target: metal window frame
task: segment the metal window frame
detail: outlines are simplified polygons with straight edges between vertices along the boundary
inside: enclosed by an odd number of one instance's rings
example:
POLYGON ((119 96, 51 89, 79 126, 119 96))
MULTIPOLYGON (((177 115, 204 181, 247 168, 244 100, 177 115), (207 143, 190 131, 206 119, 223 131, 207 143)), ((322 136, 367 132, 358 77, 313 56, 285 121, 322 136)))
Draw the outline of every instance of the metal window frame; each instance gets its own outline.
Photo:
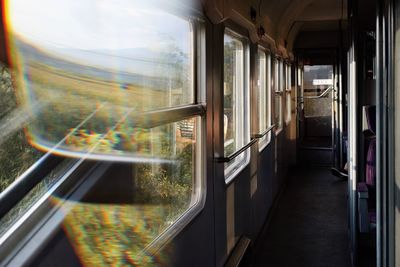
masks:
MULTIPOLYGON (((279 98, 279 104, 278 123, 275 121, 275 136, 277 136, 282 132, 284 127, 283 114, 283 97, 285 89, 283 84, 282 86, 282 84, 284 80, 284 60, 281 58, 275 55, 274 60, 275 63, 274 70, 274 112, 276 111, 276 104, 275 106, 276 96, 280 97, 279 98), (275 78, 277 78, 277 80, 275 80, 275 78), (282 69, 282 74, 281 72, 282 69)), ((275 119, 276 114, 274 114, 274 121, 275 119)))
MULTIPOLYGON (((233 154, 238 154, 233 157, 231 155, 227 157, 216 157, 215 161, 222 161, 226 163, 229 163, 243 153, 245 153, 243 160, 236 162, 236 163, 224 168, 224 179, 226 184, 230 184, 237 176, 240 171, 250 163, 250 154, 247 150, 255 143, 251 139, 250 120, 251 122, 250 83, 250 39, 247 31, 233 22, 232 21, 228 21, 223 24, 223 36, 227 35, 240 41, 243 45, 243 110, 243 121, 244 125, 243 129, 249 129, 243 134, 244 142, 248 142, 241 148, 236 150, 233 154), (228 161, 224 161, 224 158, 232 158, 228 161)), ((224 79, 224 74, 222 70, 222 83, 224 79)), ((223 95, 221 98, 223 102, 223 95)))
POLYGON ((394 266, 399 263, 399 255, 396 255, 396 243, 399 243, 398 234, 395 233, 398 228, 398 205, 399 189, 396 180, 396 149, 398 140, 396 122, 396 104, 399 104, 396 87, 399 83, 396 74, 397 65, 395 59, 399 51, 395 50, 397 33, 400 24, 397 18, 400 12, 400 1, 385 0, 377 2, 376 25, 376 64, 377 68, 376 77, 376 91, 377 103, 376 115, 378 119, 376 127, 377 131, 376 135, 377 141, 376 177, 377 195, 377 260, 376 265, 380 267, 394 266))
MULTIPOLYGON (((263 131, 269 133, 269 127, 274 126, 272 122, 272 88, 271 65, 272 65, 271 58, 272 58, 270 50, 266 48, 260 44, 258 44, 257 47, 257 54, 258 54, 260 50, 264 53, 266 62, 265 63, 265 74, 266 78, 265 85, 265 92, 267 95, 267 104, 266 102, 267 108, 267 113, 265 118, 267 119, 267 129, 263 131)), ((269 137, 259 141, 259 152, 261 153, 271 142, 271 137, 269 134, 269 137)), ((259 136, 261 133, 263 136, 257 138, 263 139, 261 138, 267 134, 262 134, 262 129, 258 129, 259 133, 254 135, 255 136, 259 136)), ((257 102, 257 106, 259 106, 259 102, 258 104, 257 102)))

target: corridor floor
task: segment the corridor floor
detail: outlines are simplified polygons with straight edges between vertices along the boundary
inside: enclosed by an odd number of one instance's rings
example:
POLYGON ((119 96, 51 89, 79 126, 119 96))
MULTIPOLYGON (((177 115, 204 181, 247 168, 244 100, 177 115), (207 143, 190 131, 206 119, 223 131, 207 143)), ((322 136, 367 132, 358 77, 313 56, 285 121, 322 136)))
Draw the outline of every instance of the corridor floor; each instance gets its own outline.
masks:
POLYGON ((306 168, 293 170, 288 180, 287 185, 281 196, 277 207, 273 214, 270 222, 259 238, 253 250, 248 257, 246 266, 288 267, 293 266, 299 267, 303 266, 312 267, 345 267, 350 265, 349 245, 347 227, 347 182, 339 180, 330 174, 329 168, 324 167, 310 167, 306 168))

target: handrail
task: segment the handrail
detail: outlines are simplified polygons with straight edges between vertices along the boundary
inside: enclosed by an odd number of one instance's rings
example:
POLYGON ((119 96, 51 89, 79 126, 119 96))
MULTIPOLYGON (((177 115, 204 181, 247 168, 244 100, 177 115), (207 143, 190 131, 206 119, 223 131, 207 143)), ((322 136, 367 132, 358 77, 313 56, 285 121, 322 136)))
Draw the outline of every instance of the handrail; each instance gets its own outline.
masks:
POLYGON ((41 158, 33 165, 21 176, 2 192, 0 194, 0 218, 7 214, 18 202, 22 200, 25 195, 27 194, 55 168, 63 159, 63 158, 55 156, 50 154, 47 154, 41 158))
POLYGON ((321 98, 325 96, 331 91, 333 90, 333 86, 329 86, 326 90, 319 95, 317 96, 305 96, 302 98, 311 99, 317 99, 321 98))
POLYGON ((259 138, 253 138, 252 140, 240 149, 233 153, 227 157, 225 157, 215 158, 216 162, 221 163, 226 163, 231 161, 241 154, 243 152, 250 147, 259 140, 257 139, 259 138))
POLYGON ((140 126, 146 128, 151 128, 160 125, 175 122, 179 120, 186 119, 197 115, 201 115, 205 114, 206 110, 205 106, 201 104, 190 104, 190 105, 174 107, 170 107, 163 109, 149 111, 141 113, 131 116, 132 121, 134 121, 136 126, 140 126))
POLYGON ((249 143, 245 145, 240 149, 233 153, 227 157, 223 157, 217 158, 214 160, 219 163, 226 163, 231 161, 234 159, 247 149, 257 142, 258 140, 259 139, 263 137, 272 130, 275 126, 276 125, 271 125, 269 128, 262 133, 260 134, 255 134, 249 143))
POLYGON ((259 134, 255 134, 254 133, 253 138, 258 138, 258 139, 262 138, 272 130, 275 126, 273 123, 272 125, 263 132, 259 134))

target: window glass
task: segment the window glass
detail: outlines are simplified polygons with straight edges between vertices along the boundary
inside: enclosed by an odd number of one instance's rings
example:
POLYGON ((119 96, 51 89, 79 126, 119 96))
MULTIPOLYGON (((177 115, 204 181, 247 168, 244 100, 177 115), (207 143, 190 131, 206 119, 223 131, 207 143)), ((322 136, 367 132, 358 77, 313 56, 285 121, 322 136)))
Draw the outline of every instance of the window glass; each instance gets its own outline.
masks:
POLYGON ((279 61, 279 91, 281 92, 285 91, 286 87, 286 69, 284 64, 280 59, 279 61))
POLYGON ((291 65, 286 65, 286 116, 285 120, 286 124, 290 123, 291 119, 292 111, 292 99, 291 101, 292 95, 292 88, 291 69, 291 65))
MULTIPOLYGON (((258 58, 258 80, 257 84, 258 92, 258 108, 259 128, 259 132, 262 133, 269 127, 271 123, 270 112, 270 105, 271 107, 270 100, 271 96, 270 95, 271 90, 270 85, 270 56, 266 54, 263 50, 259 49, 257 54, 258 58)), ((259 140, 259 146, 260 150, 264 148, 266 144, 268 144, 270 140, 270 132, 263 137, 259 140)))
POLYGON ((13 34, 9 41, 16 73, 16 80, 19 102, 27 108, 32 116, 32 120, 26 132, 32 145, 46 152, 55 148, 59 154, 80 157, 84 155, 96 159, 127 160, 142 155, 126 143, 136 142, 136 137, 131 134, 136 128, 137 115, 144 112, 194 103, 193 78, 193 27, 189 20, 174 15, 145 1, 130 1, 122 0, 117 3, 104 1, 99 2, 88 0, 81 1, 79 5, 72 1, 59 1, 41 0, 40 3, 18 0, 9 2, 10 29, 13 34), (96 147, 91 144, 101 142, 96 147))
POLYGON ((275 82, 274 80, 275 86, 275 125, 276 133, 279 133, 282 128, 282 108, 283 110, 282 103, 282 98, 284 85, 283 70, 283 65, 282 61, 278 60, 275 60, 275 66, 274 70, 275 82))
MULTIPOLYGON (((196 191, 200 182, 196 179, 197 160, 200 156, 198 148, 198 134, 200 118, 189 119, 148 129, 153 135, 162 132, 166 133, 161 139, 151 138, 142 143, 142 149, 156 149, 168 155, 168 161, 139 162, 134 164, 122 163, 113 167, 101 177, 99 181, 86 193, 84 198, 77 201, 73 198, 65 199, 55 196, 53 198, 54 205, 69 210, 63 222, 64 228, 72 246, 85 266, 97 263, 97 265, 119 264, 128 263, 138 265, 154 264, 151 254, 143 253, 143 249, 150 245, 153 241, 170 227, 181 217, 183 213, 199 201, 199 195, 196 191), (101 194, 108 194, 107 200, 103 198, 101 194), (119 174, 116 178, 115 173, 119 174)), ((169 259, 160 259, 164 261, 169 259)))
POLYGON ((279 94, 281 93, 276 93, 275 96, 275 128, 277 133, 279 133, 282 128, 281 120, 282 102, 282 95, 279 94))
POLYGON ((291 65, 287 64, 286 65, 286 90, 289 91, 291 90, 291 65))
MULTIPOLYGON (((223 90, 224 94, 224 114, 223 118, 224 132, 224 156, 227 157, 244 146, 249 140, 249 127, 246 127, 249 120, 244 117, 249 115, 248 114, 247 96, 245 90, 245 50, 243 42, 239 39, 229 34, 225 34, 224 39, 224 86, 223 90)), ((246 162, 247 152, 240 155, 230 162, 225 165, 225 174, 228 176, 242 166, 246 162)))
POLYGON ((328 125, 330 130, 331 119, 329 119, 332 114, 332 97, 333 75, 333 65, 304 65, 304 109, 306 117, 325 117, 328 125))
MULTIPOLYGON (((27 194, 14 209, 0 220, 0 238, 9 233, 10 226, 27 210, 32 210, 42 197, 62 213, 62 225, 60 232, 64 233, 79 260, 86 266, 121 265, 168 265, 162 257, 155 259, 146 249, 161 240, 166 240, 174 234, 199 210, 203 194, 202 127, 204 112, 192 113, 195 102, 193 46, 194 38, 202 46, 194 32, 202 28, 199 22, 194 23, 181 13, 172 13, 154 3, 163 5, 162 1, 117 0, 112 2, 85 0, 79 2, 40 0, 34 4, 28 1, 16 0, 7 4, 8 30, 8 43, 13 69, 14 90, 11 86, 11 77, 7 69, 3 68, 0 87, 0 173, 1 191, 46 153, 53 154, 74 163, 79 159, 96 160, 95 170, 105 169, 105 173, 84 175, 79 173, 79 181, 73 182, 74 172, 68 179, 68 187, 62 194, 54 193, 66 165, 60 165, 27 194)), ((243 125, 237 126, 244 119, 235 114, 233 134, 236 143, 243 142, 243 125)), ((235 83, 243 82, 243 45, 240 59, 235 67, 242 76, 236 77, 235 83)), ((232 105, 231 110, 243 109, 242 102, 232 105)), ((244 101, 245 97, 238 94, 234 98, 244 101)))
POLYGON ((333 105, 333 101, 334 69, 332 65, 305 65, 303 73, 303 90, 304 100, 303 104, 304 108, 304 136, 302 142, 305 144, 313 144, 313 146, 332 147, 332 130, 334 126, 332 123, 333 105))
POLYGON ((290 123, 291 119, 291 111, 292 107, 291 98, 291 91, 287 91, 286 94, 286 118, 285 120, 286 124, 290 123))

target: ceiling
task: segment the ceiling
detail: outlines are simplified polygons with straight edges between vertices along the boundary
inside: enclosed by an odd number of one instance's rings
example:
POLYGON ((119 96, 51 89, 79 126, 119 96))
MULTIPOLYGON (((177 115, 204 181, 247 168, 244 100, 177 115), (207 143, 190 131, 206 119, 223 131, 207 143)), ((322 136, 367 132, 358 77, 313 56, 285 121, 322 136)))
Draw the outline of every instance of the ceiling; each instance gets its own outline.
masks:
POLYGON ((347 21, 347 0, 253 0, 251 5, 257 8, 264 25, 266 25, 267 33, 272 36, 280 45, 289 46, 290 51, 297 35, 301 32, 314 31, 337 31, 339 28, 339 21, 347 21))

